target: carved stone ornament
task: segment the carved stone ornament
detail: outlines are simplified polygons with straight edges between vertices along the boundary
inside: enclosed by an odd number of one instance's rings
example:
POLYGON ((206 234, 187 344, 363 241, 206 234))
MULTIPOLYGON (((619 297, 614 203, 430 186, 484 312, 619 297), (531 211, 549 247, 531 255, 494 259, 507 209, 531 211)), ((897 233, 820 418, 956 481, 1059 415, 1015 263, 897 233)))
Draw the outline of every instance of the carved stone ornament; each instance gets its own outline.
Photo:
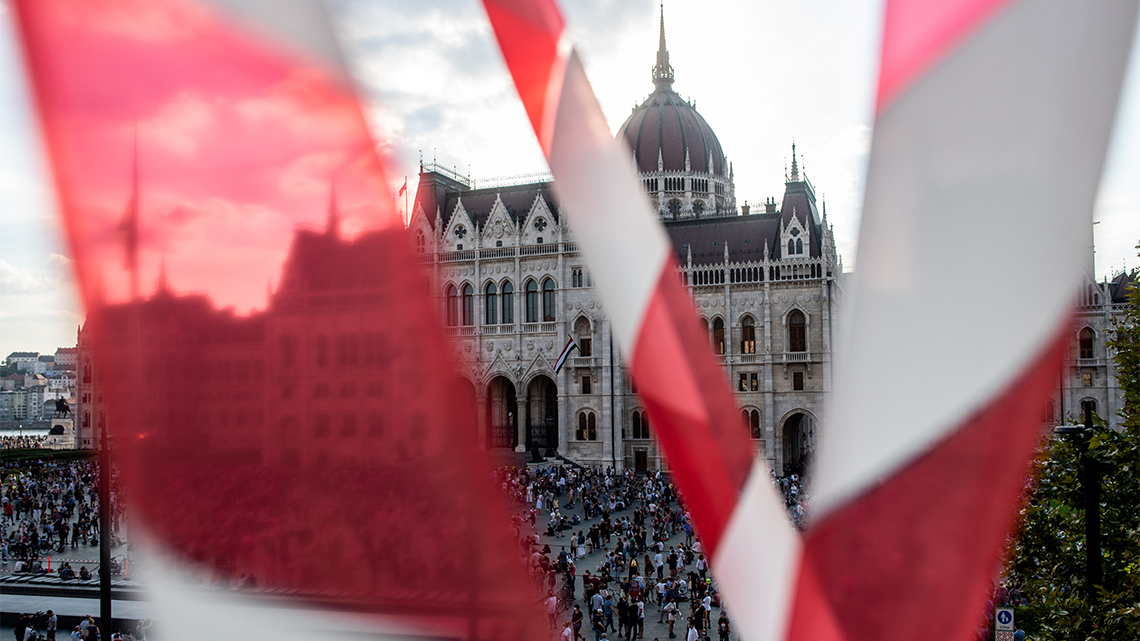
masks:
POLYGON ((462 239, 466 235, 467 231, 463 225, 459 225, 454 229, 454 233, 457 238, 462 239))
POLYGON ((493 233, 496 238, 502 238, 504 234, 504 228, 501 221, 494 224, 493 233))
POLYGON ((541 232, 547 227, 547 223, 544 218, 537 218, 534 223, 534 228, 540 232, 541 232))

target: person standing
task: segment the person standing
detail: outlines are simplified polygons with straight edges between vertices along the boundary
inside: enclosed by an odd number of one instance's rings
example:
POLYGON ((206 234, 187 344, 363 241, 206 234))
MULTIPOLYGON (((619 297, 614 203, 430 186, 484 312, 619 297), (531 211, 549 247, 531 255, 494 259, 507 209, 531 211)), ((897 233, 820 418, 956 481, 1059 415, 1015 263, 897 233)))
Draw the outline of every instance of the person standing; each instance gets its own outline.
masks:
POLYGON ((605 624, 602 611, 601 609, 596 609, 592 617, 592 626, 595 636, 595 641, 600 641, 600 640, 605 632, 605 624))
POLYGON ((643 638, 644 634, 645 614, 645 603, 643 597, 639 597, 637 604, 637 638, 643 638))
POLYGON ((554 628, 557 610, 557 598, 554 596, 553 591, 549 591, 546 601, 546 610, 551 628, 554 628))
POLYGON ((731 627, 726 611, 722 609, 718 622, 717 628, 720 641, 728 641, 731 627))
POLYGON ((55 641, 56 637, 56 632, 58 625, 58 619, 53 610, 47 610, 46 637, 47 641, 55 641))
POLYGON ((689 617, 689 632, 685 636, 685 641, 700 641, 701 635, 700 631, 697 630, 697 623, 694 619, 694 617, 689 617))

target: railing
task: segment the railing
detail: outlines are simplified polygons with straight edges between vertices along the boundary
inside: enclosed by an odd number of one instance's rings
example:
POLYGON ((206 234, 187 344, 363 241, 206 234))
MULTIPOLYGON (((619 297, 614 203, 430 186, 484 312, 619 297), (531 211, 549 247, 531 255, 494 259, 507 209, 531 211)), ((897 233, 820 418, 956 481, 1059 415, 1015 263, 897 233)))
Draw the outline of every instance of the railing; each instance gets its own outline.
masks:
POLYGON ((445 336, 473 336, 475 333, 475 326, 454 326, 445 328, 445 336))
POLYGON ((513 334, 516 327, 512 324, 502 324, 500 325, 484 325, 480 328, 482 336, 483 335, 513 334))
POLYGON ((783 359, 785 363, 797 363, 810 362, 811 356, 809 352, 786 352, 783 359))
POLYGON ((434 162, 423 164, 422 172, 432 172, 437 173, 468 187, 471 187, 472 182, 469 176, 460 175, 457 171, 434 162))
POLYGON ((1102 361, 1098 358, 1077 358, 1077 367, 1099 367, 1102 361))
POLYGON ((524 323, 522 326, 523 333, 557 333, 557 322, 544 322, 542 323, 524 323))
POLYGON ((569 359, 571 367, 593 367, 599 365, 599 359, 596 357, 589 356, 587 357, 572 357, 569 359))
POLYGON ((577 242, 562 242, 563 247, 563 251, 567 253, 576 253, 579 251, 577 242))
POLYGON ((439 262, 450 262, 473 261, 475 258, 476 250, 460 250, 462 251, 445 252, 439 253, 439 262))
POLYGON ((560 252, 559 243, 551 243, 549 244, 545 244, 519 247, 520 255, 525 256, 538 255, 555 254, 560 252))
POLYGON ((757 362, 757 355, 753 353, 748 354, 742 354, 738 356, 739 362, 743 364, 748 364, 757 362))
POLYGON ((553 175, 548 172, 538 172, 479 179, 471 181, 471 189, 483 189, 495 187, 501 187, 539 183, 553 182, 553 175))
POLYGON ((512 258, 515 256, 516 252, 514 247, 504 247, 500 248, 484 249, 479 251, 479 259, 485 259, 512 258))

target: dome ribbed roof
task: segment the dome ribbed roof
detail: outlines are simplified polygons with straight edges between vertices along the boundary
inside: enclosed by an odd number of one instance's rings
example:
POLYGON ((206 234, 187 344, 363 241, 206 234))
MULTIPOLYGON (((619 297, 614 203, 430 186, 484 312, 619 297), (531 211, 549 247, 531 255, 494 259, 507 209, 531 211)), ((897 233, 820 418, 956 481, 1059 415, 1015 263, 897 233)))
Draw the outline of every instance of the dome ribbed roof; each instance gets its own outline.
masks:
POLYGON ((685 158, 688 151, 691 172, 709 172, 719 175, 725 175, 727 162, 718 138, 704 119, 692 106, 669 88, 657 90, 638 106, 622 126, 617 135, 625 140, 634 154, 639 172, 657 172, 659 157, 663 162, 663 170, 668 171, 686 171, 685 158), (710 152, 712 156, 712 168, 708 168, 710 152))
POLYGON ((657 89, 636 108, 619 130, 617 136, 624 139, 634 154, 639 173, 658 172, 658 159, 663 160, 663 171, 686 171, 685 165, 686 151, 690 161, 690 171, 723 175, 727 173, 727 162, 718 139, 713 131, 692 105, 685 101, 671 88, 674 76, 665 44, 664 23, 662 14, 658 54, 652 77, 657 89), (712 167, 708 167, 710 152, 712 157, 712 167))

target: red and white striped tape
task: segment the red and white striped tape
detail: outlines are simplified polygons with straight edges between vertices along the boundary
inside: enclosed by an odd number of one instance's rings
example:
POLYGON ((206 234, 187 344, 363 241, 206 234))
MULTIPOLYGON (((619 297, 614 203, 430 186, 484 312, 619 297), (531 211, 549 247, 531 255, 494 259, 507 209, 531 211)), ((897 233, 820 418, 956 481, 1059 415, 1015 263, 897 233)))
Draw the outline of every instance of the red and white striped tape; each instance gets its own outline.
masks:
POLYGON ((791 531, 761 462, 749 464, 749 447, 734 432, 734 407, 682 287, 675 282, 664 233, 640 191, 627 151, 611 136, 553 0, 483 0, 506 60, 556 179, 555 187, 630 362, 667 457, 713 557, 713 567, 740 630, 750 639, 909 639, 937 629, 948 639, 967 639, 1012 517, 1039 429, 1038 418, 1063 351, 1071 304, 1082 270, 1082 230, 1087 229, 1136 16, 1135 0, 1076 6, 1057 0, 891 0, 887 8, 878 109, 848 336, 839 361, 834 408, 820 442, 812 524, 803 542, 791 531), (1056 47, 1076 34, 1088 47, 1056 47), (1015 274, 1025 274, 1014 289, 1002 284, 1015 274))

